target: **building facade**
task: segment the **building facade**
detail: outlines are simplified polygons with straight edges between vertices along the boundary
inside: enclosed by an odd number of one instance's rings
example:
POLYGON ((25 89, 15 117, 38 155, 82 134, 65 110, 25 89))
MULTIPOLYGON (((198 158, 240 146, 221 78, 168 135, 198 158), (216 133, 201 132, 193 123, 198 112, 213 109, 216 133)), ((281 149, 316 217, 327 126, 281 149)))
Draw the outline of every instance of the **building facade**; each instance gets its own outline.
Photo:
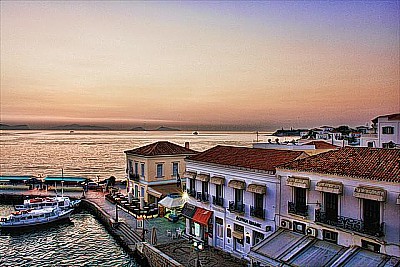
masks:
POLYGON ((185 169, 185 163, 184 159, 188 156, 198 153, 188 148, 188 144, 184 147, 165 141, 161 141, 134 149, 125 151, 126 156, 127 168, 126 167, 128 182, 128 194, 134 198, 141 198, 148 203, 157 203, 158 200, 169 193, 177 193, 182 192, 182 184, 186 182, 181 177, 185 169))
POLYGON ((278 226, 286 229, 345 247, 358 247, 376 252, 400 257, 400 150, 387 149, 346 147, 338 150, 295 161, 279 167, 276 173, 281 182, 281 189, 278 226))
POLYGON ((187 190, 189 198, 183 212, 186 218, 186 234, 207 244, 237 255, 242 256, 249 252, 250 248, 275 231, 277 210, 277 197, 279 189, 278 182, 275 175, 275 166, 284 163, 307 156, 303 151, 291 151, 222 146, 217 146, 195 156, 186 159, 186 166, 187 190), (206 220, 199 220, 200 214, 208 214, 206 220))
POLYGON ((385 115, 374 118, 372 121, 377 129, 378 139, 378 147, 383 148, 400 148, 400 113, 396 113, 398 114, 385 115))

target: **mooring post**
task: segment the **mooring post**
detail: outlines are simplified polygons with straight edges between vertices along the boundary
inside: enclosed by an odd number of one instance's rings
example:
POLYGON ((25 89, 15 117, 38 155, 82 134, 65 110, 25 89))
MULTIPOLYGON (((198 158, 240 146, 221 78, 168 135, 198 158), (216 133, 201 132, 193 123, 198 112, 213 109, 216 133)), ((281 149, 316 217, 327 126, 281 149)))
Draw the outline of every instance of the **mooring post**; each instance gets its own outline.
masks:
POLYGON ((116 202, 115 209, 115 221, 118 222, 118 205, 116 202))

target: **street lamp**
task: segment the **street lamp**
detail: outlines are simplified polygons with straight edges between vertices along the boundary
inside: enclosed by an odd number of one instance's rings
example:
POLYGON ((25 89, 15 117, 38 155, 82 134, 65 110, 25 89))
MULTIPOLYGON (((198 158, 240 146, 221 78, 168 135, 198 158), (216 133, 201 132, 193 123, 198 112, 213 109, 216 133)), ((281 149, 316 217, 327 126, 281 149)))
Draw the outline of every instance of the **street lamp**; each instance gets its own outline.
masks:
POLYGON ((193 244, 194 250, 196 251, 197 255, 195 266, 196 267, 200 267, 201 265, 199 257, 200 253, 204 248, 203 243, 201 242, 194 241, 193 244))

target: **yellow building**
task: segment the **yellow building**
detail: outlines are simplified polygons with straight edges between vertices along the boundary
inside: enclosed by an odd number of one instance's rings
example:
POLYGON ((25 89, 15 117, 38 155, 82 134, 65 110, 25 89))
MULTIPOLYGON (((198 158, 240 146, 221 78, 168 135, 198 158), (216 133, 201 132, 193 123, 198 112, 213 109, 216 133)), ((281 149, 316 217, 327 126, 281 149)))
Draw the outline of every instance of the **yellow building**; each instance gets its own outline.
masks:
POLYGON ((143 198, 146 203, 155 203, 168 194, 173 193, 181 193, 184 181, 183 174, 185 170, 185 158, 196 154, 196 151, 189 149, 189 143, 185 143, 185 147, 181 146, 165 141, 161 141, 134 149, 125 151, 127 163, 128 193, 135 198, 143 198))

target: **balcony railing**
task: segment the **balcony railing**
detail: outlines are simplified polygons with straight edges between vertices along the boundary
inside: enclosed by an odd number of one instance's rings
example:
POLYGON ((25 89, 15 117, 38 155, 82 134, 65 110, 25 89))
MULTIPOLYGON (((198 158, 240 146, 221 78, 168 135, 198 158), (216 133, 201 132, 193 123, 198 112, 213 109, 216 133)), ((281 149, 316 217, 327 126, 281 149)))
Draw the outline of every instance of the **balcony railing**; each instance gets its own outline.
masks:
POLYGON ((337 227, 369 235, 373 236, 380 237, 384 236, 384 223, 367 225, 364 222, 364 221, 346 217, 342 216, 333 217, 328 217, 325 212, 320 211, 318 208, 315 212, 315 221, 337 227))
POLYGON ((129 179, 135 181, 139 181, 139 175, 137 174, 129 173, 129 179))
POLYGON ((293 202, 288 202, 288 213, 293 214, 294 214, 306 217, 308 216, 308 206, 303 204, 297 204, 293 202))
POLYGON ((229 206, 228 210, 231 212, 241 213, 245 213, 245 205, 234 201, 229 201, 229 206))
POLYGON ((189 196, 196 198, 196 191, 193 189, 187 188, 187 192, 189 196))
POLYGON ((198 192, 197 193, 197 197, 196 197, 198 201, 204 202, 208 202, 209 201, 209 197, 208 193, 198 192))
POLYGON ((215 205, 223 207, 224 205, 224 199, 222 197, 214 196, 213 197, 213 205, 215 205))
POLYGON ((253 218, 254 217, 262 219, 265 219, 265 209, 257 207, 251 206, 250 207, 250 214, 253 218))

